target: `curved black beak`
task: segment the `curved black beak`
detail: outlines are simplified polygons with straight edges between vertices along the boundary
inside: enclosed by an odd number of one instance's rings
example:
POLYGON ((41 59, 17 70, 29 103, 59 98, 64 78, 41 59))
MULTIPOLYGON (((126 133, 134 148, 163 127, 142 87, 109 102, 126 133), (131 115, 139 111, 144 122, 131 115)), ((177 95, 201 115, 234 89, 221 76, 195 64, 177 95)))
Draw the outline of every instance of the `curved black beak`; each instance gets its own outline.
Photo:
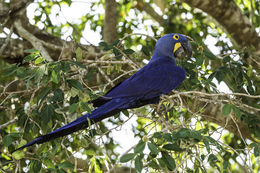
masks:
POLYGON ((190 43, 189 42, 188 40, 187 42, 183 43, 181 43, 184 49, 186 55, 189 59, 192 55, 192 47, 190 43))
POLYGON ((179 45, 178 47, 174 52, 175 57, 180 58, 186 57, 190 58, 192 55, 192 47, 190 43, 188 42, 190 41, 185 41, 187 42, 178 43, 179 45))

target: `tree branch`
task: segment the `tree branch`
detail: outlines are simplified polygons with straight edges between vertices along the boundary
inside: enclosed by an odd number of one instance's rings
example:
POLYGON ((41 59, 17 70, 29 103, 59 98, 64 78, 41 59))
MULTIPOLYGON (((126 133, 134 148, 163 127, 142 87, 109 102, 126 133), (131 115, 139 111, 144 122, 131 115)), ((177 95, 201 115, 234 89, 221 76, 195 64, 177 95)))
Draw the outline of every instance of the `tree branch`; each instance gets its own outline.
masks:
POLYGON ((137 9, 141 11, 145 11, 148 14, 156 21, 162 26, 165 24, 163 17, 156 12, 155 11, 153 7, 150 7, 152 6, 148 3, 143 2, 143 0, 138 0, 138 2, 136 6, 137 9))
POLYGON ((46 49, 43 46, 43 45, 39 39, 38 39, 32 34, 24 29, 20 20, 16 20, 14 23, 14 25, 18 31, 19 35, 30 42, 35 48, 35 49, 39 50, 39 51, 45 60, 46 59, 48 61, 53 61, 53 60, 50 56, 46 49))
POLYGON ((8 126, 9 125, 16 123, 18 119, 18 117, 15 117, 15 118, 9 121, 4 124, 0 125, 0 130, 8 126))
POLYGON ((108 43, 110 43, 117 39, 118 38, 117 29, 117 20, 118 16, 117 15, 117 5, 115 0, 105 0, 105 11, 104 28, 104 41, 108 43))
MULTIPOLYGON (((197 8, 198 8, 212 16, 230 35, 234 43, 240 48, 249 47, 254 46, 255 48, 256 49, 251 52, 256 56, 253 58, 259 59, 256 61, 259 61, 260 49, 260 37, 258 33, 256 31, 254 27, 250 22, 247 16, 244 14, 233 0, 219 0, 215 1, 209 0, 195 0, 197 1, 189 0, 182 0, 191 6, 197 8)), ((250 58, 245 59, 250 64, 256 69, 260 69, 260 66, 250 60, 250 58)))

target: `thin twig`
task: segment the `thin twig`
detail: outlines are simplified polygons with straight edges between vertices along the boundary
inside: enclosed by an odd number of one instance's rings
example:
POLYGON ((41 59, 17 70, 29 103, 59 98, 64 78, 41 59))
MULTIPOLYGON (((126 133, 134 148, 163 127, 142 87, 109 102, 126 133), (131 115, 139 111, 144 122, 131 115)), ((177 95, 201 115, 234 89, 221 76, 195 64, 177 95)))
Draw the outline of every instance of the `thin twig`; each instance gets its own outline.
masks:
POLYGON ((196 94, 202 96, 216 97, 217 96, 232 96, 230 95, 239 96, 243 96, 251 98, 260 98, 260 95, 252 95, 241 93, 219 93, 215 94, 211 93, 207 93, 198 91, 188 91, 184 92, 172 91, 175 93, 183 95, 192 94, 196 94))
POLYGON ((18 117, 15 117, 15 118, 9 121, 4 124, 0 125, 0 130, 8 126, 9 125, 16 123, 18 119, 18 117))
POLYGON ((3 52, 9 43, 10 41, 11 36, 13 32, 13 24, 10 29, 10 32, 7 37, 4 44, 1 46, 0 50, 0 54, 1 56, 3 52))

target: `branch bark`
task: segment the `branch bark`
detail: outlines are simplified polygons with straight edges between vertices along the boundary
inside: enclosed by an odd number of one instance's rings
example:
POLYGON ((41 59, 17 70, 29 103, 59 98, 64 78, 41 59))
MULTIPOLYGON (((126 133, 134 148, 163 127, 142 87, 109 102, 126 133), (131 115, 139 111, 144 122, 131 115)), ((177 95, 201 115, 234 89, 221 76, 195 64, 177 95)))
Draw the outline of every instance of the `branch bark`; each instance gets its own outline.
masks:
MULTIPOLYGON (((255 55, 255 59, 259 62, 260 61, 259 57, 260 53, 260 37, 246 15, 244 14, 233 0, 219 0, 215 1, 211 0, 195 0, 197 1, 189 0, 182 0, 191 6, 200 9, 205 12, 212 16, 226 31, 230 34, 231 38, 236 45, 240 48, 249 47, 253 46, 256 50, 252 50, 252 54, 255 55)), ((250 64, 256 69, 260 69, 260 65, 256 63, 249 58, 245 59, 250 64)))
POLYGON ((117 27, 117 5, 115 0, 105 0, 105 11, 104 28, 104 41, 108 43, 111 43, 118 38, 117 27))
POLYGON ((149 3, 142 2, 144 1, 142 0, 138 0, 136 7, 137 9, 141 11, 145 11, 148 14, 156 21, 162 26, 166 24, 165 23, 163 17, 157 13, 149 3))

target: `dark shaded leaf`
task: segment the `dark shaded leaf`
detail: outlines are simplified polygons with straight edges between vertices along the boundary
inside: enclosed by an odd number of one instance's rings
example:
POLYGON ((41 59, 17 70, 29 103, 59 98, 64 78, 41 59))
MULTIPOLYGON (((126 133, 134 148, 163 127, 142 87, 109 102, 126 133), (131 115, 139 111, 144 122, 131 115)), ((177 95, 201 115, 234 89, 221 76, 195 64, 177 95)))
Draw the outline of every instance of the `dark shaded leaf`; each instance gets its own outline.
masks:
POLYGON ((73 61, 69 61, 70 64, 75 65, 81 68, 86 69, 87 67, 79 62, 73 61))
POLYGON ((136 168, 137 172, 141 172, 143 168, 143 165, 142 160, 140 156, 137 156, 135 159, 135 170, 136 168))
POLYGON ((164 162, 169 170, 172 171, 176 168, 175 160, 167 153, 165 152, 161 152, 162 154, 162 158, 164 161, 164 162))
POLYGON ((51 119, 54 115, 54 109, 52 105, 48 105, 46 104, 43 109, 41 113, 41 117, 42 117, 44 123, 47 124, 51 119))
POLYGON ((129 153, 124 155, 120 158, 120 162, 123 163, 127 162, 133 159, 136 155, 135 153, 129 153))
POLYGON ((54 94, 52 98, 52 101, 57 102, 62 102, 64 98, 64 94, 62 90, 60 89, 56 89, 55 91, 54 89, 54 94))
POLYGON ((203 142, 205 145, 208 152, 209 153, 210 152, 210 148, 209 141, 206 139, 204 139, 203 142))
POLYGON ((159 151, 156 146, 152 143, 149 142, 148 145, 148 147, 152 154, 156 155, 160 152, 159 151))
POLYGON ((77 109, 78 107, 78 103, 73 103, 73 104, 69 106, 69 111, 70 113, 74 113, 77 109))
POLYGON ((136 147, 135 146, 134 153, 142 153, 145 147, 146 143, 141 140, 140 140, 136 147))
POLYGON ((123 110, 122 112, 125 116, 129 117, 129 113, 128 110, 123 110))
POLYGON ((133 54, 135 51, 131 49, 126 49, 122 51, 124 52, 124 53, 128 55, 133 54))
POLYGON ((41 91, 37 96, 37 103, 39 106, 41 102, 46 98, 49 93, 51 89, 48 87, 46 87, 41 90, 41 91))
POLYGON ((40 171, 42 166, 41 167, 42 163, 40 161, 36 160, 32 160, 30 163, 30 167, 31 171, 35 172, 39 172, 40 171))
POLYGON ((235 115, 238 119, 241 119, 241 114, 240 109, 233 105, 232 104, 232 109, 235 115))
POLYGON ((205 49, 204 50, 203 52, 206 57, 211 60, 215 60, 218 58, 216 56, 209 51, 205 49))
POLYGON ((80 82, 74 79, 70 79, 72 80, 67 80, 68 83, 70 87, 73 87, 81 91, 83 91, 83 87, 80 82))
POLYGON ((178 152, 183 151, 185 150, 181 148, 176 144, 167 144, 163 146, 164 149, 169 150, 177 151, 178 152))
POLYGON ((60 168, 69 169, 73 169, 74 168, 74 164, 73 164, 68 161, 65 161, 58 165, 60 168))
POLYGON ((222 108, 222 113, 224 117, 225 115, 225 117, 230 114, 232 106, 231 104, 225 104, 222 108))

